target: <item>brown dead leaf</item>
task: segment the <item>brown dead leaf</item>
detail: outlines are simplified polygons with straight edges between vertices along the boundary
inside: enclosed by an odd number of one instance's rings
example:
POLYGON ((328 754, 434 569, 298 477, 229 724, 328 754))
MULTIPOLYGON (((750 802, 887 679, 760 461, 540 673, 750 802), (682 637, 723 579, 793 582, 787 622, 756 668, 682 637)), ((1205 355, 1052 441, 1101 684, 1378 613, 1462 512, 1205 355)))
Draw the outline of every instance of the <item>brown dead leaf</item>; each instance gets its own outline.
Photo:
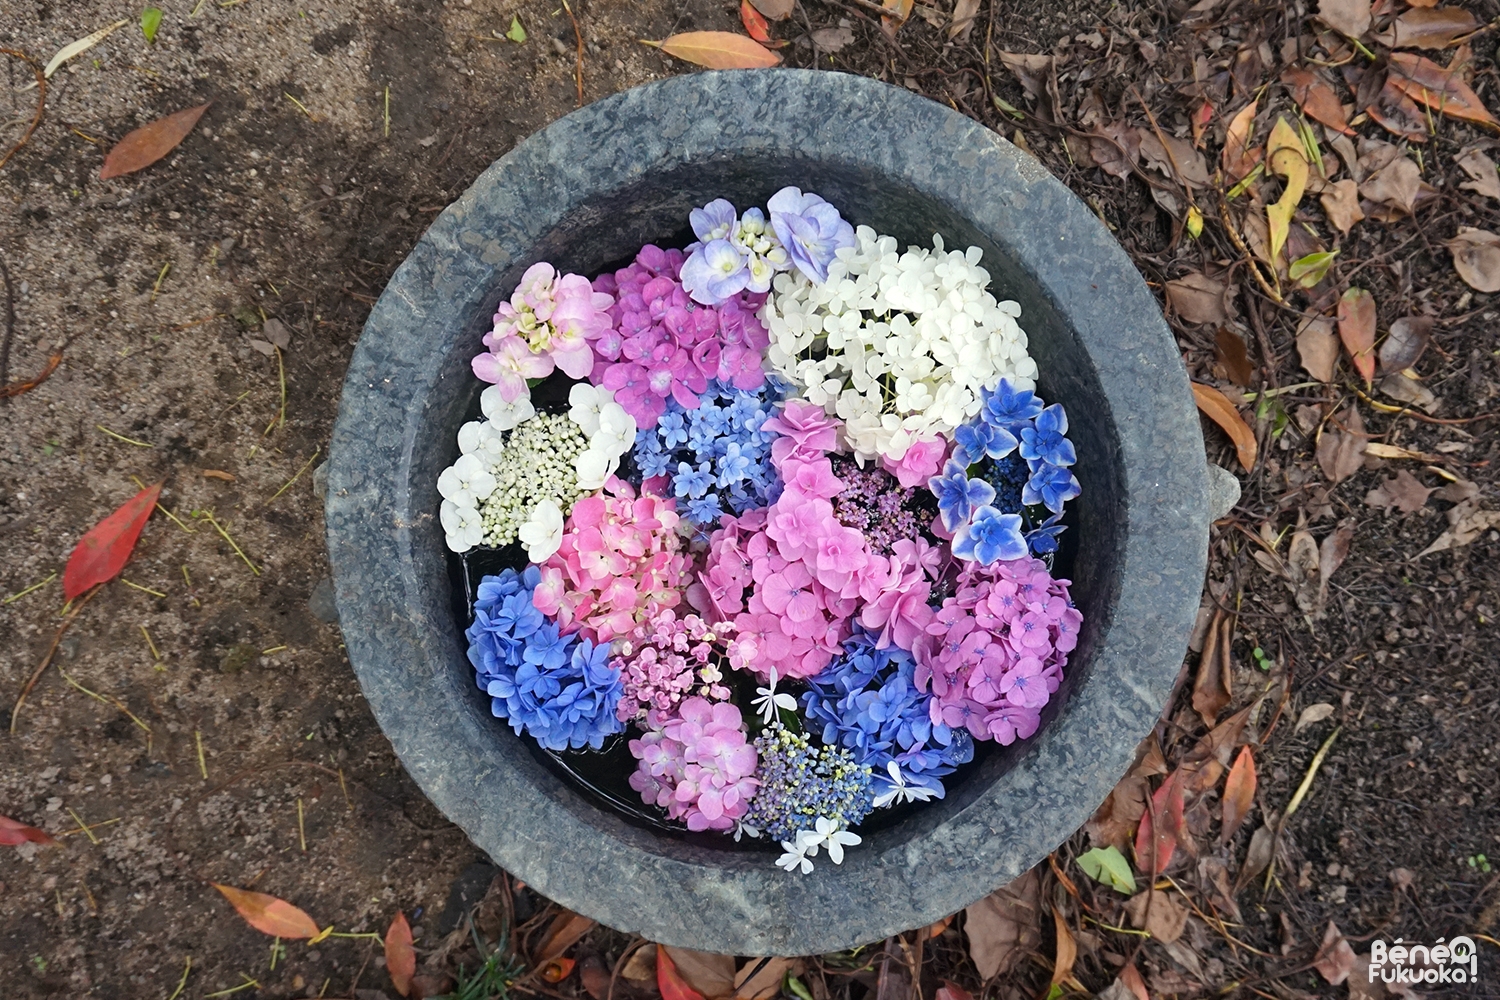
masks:
POLYGON ((201 474, 207 478, 212 478, 227 482, 235 482, 235 477, 226 471, 215 469, 204 469, 201 474))
POLYGON ((1401 402, 1414 406, 1428 413, 1435 413, 1441 404, 1441 400, 1420 382, 1407 376, 1404 372, 1397 372, 1385 377, 1380 383, 1378 387, 1382 393, 1401 402))
POLYGON ((1281 81, 1291 92, 1294 100, 1307 116, 1337 131, 1350 135, 1356 134, 1348 127, 1346 115, 1334 89, 1320 73, 1298 66, 1286 68, 1281 77, 1281 81))
POLYGON ((1365 446, 1368 440, 1360 412, 1351 404, 1336 422, 1331 421, 1325 425, 1316 447, 1316 457, 1320 467, 1326 477, 1336 484, 1351 476, 1362 466, 1365 446))
POLYGON ((713 954, 672 946, 663 946, 675 965, 679 975, 687 984, 708 1000, 730 997, 735 991, 735 961, 732 956, 713 954))
POLYGON ((265 934, 290 940, 311 938, 318 935, 319 927, 304 911, 274 896, 211 882, 212 886, 220 891, 246 921, 255 929, 265 934))
POLYGON ((1130 997, 1134 1000, 1151 1000, 1145 983, 1140 973, 1133 962, 1128 962, 1121 970, 1117 982, 1123 984, 1129 991, 1130 997))
POLYGON ((1152 889, 1138 893, 1126 902, 1125 908, 1133 927, 1146 930, 1154 939, 1164 942, 1176 942, 1182 935, 1187 923, 1189 912, 1173 895, 1152 889))
POLYGON ((971 29, 979 8, 979 0, 956 0, 950 26, 948 32, 948 39, 956 39, 962 36, 966 37, 971 29))
POLYGON ((141 170, 166 156, 184 140, 213 102, 202 104, 158 119, 127 134, 106 155, 100 176, 104 180, 141 170))
POLYGON ((1369 291, 1359 288, 1349 288, 1341 298, 1338 307, 1338 325, 1340 338, 1355 368, 1368 384, 1373 380, 1375 369, 1374 344, 1377 313, 1375 300, 1369 291))
POLYGON ((1375 36, 1376 41, 1391 48, 1407 48, 1444 49, 1454 45, 1457 39, 1476 30, 1479 25, 1473 14, 1460 7, 1446 7, 1435 9, 1418 8, 1405 11, 1393 22, 1388 30, 1375 36))
POLYGON ((1399 318, 1392 323, 1388 334, 1379 349, 1378 356, 1382 374, 1402 371, 1412 367, 1428 347, 1436 321, 1433 317, 1412 315, 1399 318))
POLYGON ((1209 182, 1209 171, 1202 154, 1186 139, 1180 139, 1169 133, 1163 133, 1166 146, 1152 128, 1137 129, 1141 156, 1151 167, 1167 177, 1194 188, 1206 187, 1209 182))
POLYGON ((1409 215, 1413 214, 1422 183, 1420 169, 1410 157, 1402 156, 1395 159, 1365 180, 1359 187, 1359 193, 1370 201, 1392 206, 1409 215))
POLYGON ((1035 868, 965 909, 964 929, 969 945, 969 953, 982 979, 988 980, 1013 968, 1029 954, 1037 950, 1041 943, 1040 883, 1035 868))
POLYGON ((1263 155, 1261 146, 1250 147, 1254 119, 1258 105, 1258 100, 1253 100, 1236 113, 1228 125, 1221 161, 1224 172, 1233 181, 1238 181, 1250 173, 1263 155))
POLYGON ((1273 830, 1269 824, 1259 827, 1252 836, 1245 861, 1235 883, 1236 894, 1263 872, 1270 863, 1274 853, 1276 838, 1273 830))
POLYGON ((1488 530, 1500 527, 1500 511, 1488 511, 1479 509, 1477 499, 1468 499, 1461 502, 1445 513, 1451 527, 1414 557, 1418 558, 1430 554, 1462 547, 1471 543, 1488 530))
POLYGON ((1488 231, 1467 227, 1460 227, 1457 235, 1446 244, 1453 256, 1455 269, 1463 280, 1475 290, 1488 293, 1500 291, 1500 236, 1488 231))
POLYGON ((1354 964, 1354 952, 1334 923, 1329 921, 1324 937, 1312 966, 1333 986, 1344 982, 1349 976, 1354 964))
POLYGON ((1034 99, 1042 99, 1046 93, 1048 80, 1052 71, 1053 59, 1051 55, 1003 52, 998 53, 1000 60, 1017 78, 1028 95, 1034 99))
POLYGON ((1428 139, 1426 119, 1421 110, 1398 82, 1395 74, 1390 74, 1372 102, 1365 106, 1366 113, 1389 132, 1415 143, 1425 143, 1428 139))
POLYGON ((1488 197, 1500 200, 1500 174, 1494 161, 1480 149, 1475 148, 1467 150, 1454 161, 1472 180, 1459 184, 1462 189, 1471 190, 1488 197))
POLYGON ((1444 68, 1424 57, 1404 52, 1397 52, 1390 55, 1390 80, 1411 98, 1447 116, 1500 129, 1500 124, 1454 68, 1444 68))
POLYGON ((1309 374, 1320 381, 1329 382, 1333 379, 1339 351, 1338 339, 1334 331, 1334 320, 1329 317, 1315 317, 1304 320, 1297 337, 1297 347, 1302 366, 1309 374))
POLYGON ((805 965, 800 959, 773 957, 768 960, 749 958, 735 975, 734 1000, 769 1000, 779 994, 786 975, 801 975, 805 965))
POLYGON ((1120 178, 1129 177, 1140 158, 1140 141, 1137 130, 1119 121, 1097 126, 1088 140, 1088 151, 1095 164, 1111 175, 1120 178))
POLYGON ((1179 317, 1185 321, 1193 323, 1225 323, 1228 319, 1224 298, 1226 289, 1225 284, 1200 272, 1194 272, 1182 278, 1166 282, 1166 295, 1168 302, 1179 317))
POLYGON ((1205 640, 1192 695, 1192 707, 1203 719, 1206 726, 1212 728, 1216 722, 1218 713, 1232 701, 1232 676, 1227 659, 1221 656, 1220 628, 1221 614, 1216 613, 1205 640))
POLYGON ((1257 457, 1258 446, 1255 436, 1233 403, 1217 389, 1194 381, 1192 386, 1196 403, 1199 409, 1226 432, 1235 446, 1238 459, 1247 472, 1252 471, 1257 457))
POLYGON ((784 20, 791 16, 795 8, 795 0, 750 0, 751 4, 765 17, 772 20, 784 20))
POLYGON ((1249 359, 1243 338, 1226 327, 1220 327, 1215 337, 1216 355, 1231 381, 1242 387, 1249 386, 1255 370, 1249 359))
POLYGON ((640 947, 633 952, 621 972, 622 977, 633 982, 653 982, 656 977, 655 963, 656 955, 655 947, 640 947))
POLYGON ((1320 553, 1317 544, 1307 530, 1297 530, 1291 536, 1286 561, 1286 570, 1298 609, 1309 614, 1317 610, 1318 576, 1320 553))
POLYGON ((1221 804, 1222 814, 1221 843, 1228 845, 1247 817, 1253 804, 1257 783, 1257 777, 1253 752, 1250 745, 1242 747, 1227 778, 1221 804))
POLYGON ((1339 525, 1336 530, 1324 538, 1319 549, 1319 581, 1316 605, 1316 614, 1321 616, 1326 605, 1328 588, 1331 577, 1343 563, 1347 557, 1354 532, 1354 525, 1351 519, 1339 525))
POLYGON ((832 53, 840 51, 855 41, 855 37, 852 29, 844 26, 835 26, 816 29, 811 34, 811 39, 818 49, 822 51, 832 53))
POLYGON ((1061 911, 1054 903, 1052 907, 1056 936, 1056 958, 1051 983, 1055 987, 1073 979, 1073 968, 1077 955, 1076 941, 1061 911))
POLYGON ((1458 479, 1457 481, 1449 483, 1434 491, 1434 496, 1438 499, 1457 504, 1470 500, 1478 498, 1480 491, 1476 483, 1470 480, 1458 479))
POLYGON ((596 921, 568 910, 563 909, 554 917, 534 955, 534 964, 540 966, 562 955, 595 925, 596 921))
POLYGON ((1318 19, 1336 31, 1352 38, 1359 38, 1369 29, 1372 17, 1372 7, 1371 0, 1320 0, 1318 7, 1318 19))
POLYGON ((263 336, 274 346, 284 351, 288 350, 290 343, 290 332, 284 323, 277 318, 271 317, 265 320, 262 330, 263 336))
POLYGON ((1307 707, 1300 714, 1294 729, 1294 735, 1305 728, 1327 719, 1334 713, 1335 707, 1330 703, 1318 703, 1307 707))
POLYGON ((410 996, 412 980, 416 970, 416 955, 410 926, 402 910, 398 912, 389 927, 384 940, 384 949, 387 971, 397 992, 403 997, 410 996))
POLYGON ((1116 786, 1085 826, 1094 847, 1112 846, 1123 852, 1128 848, 1134 831, 1144 811, 1149 788, 1148 777, 1166 773, 1166 766, 1153 737, 1148 737, 1139 752, 1140 759, 1116 786))

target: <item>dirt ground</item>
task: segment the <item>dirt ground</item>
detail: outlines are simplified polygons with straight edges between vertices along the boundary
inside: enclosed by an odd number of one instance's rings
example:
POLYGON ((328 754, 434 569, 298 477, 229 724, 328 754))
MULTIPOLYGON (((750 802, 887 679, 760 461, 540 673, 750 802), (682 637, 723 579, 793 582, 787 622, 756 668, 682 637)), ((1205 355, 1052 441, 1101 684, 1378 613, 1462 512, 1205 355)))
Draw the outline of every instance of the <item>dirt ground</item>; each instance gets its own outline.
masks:
MULTIPOLYGON (((119 17, 132 21, 51 78, 43 126, 0 172, 0 250, 14 284, 16 324, 6 379, 29 378, 66 342, 62 366, 41 386, 0 405, 0 596, 51 582, 0 607, 0 690, 19 692, 60 626, 60 569, 78 536, 146 483, 165 480, 162 502, 181 523, 154 517, 127 571, 84 609, 0 749, 0 813, 63 836, 65 848, 0 848, 0 971, 6 997, 169 997, 192 958, 182 997, 348 997, 391 987, 374 940, 341 936, 279 952, 237 918, 207 882, 246 886, 291 900, 340 934, 382 933, 396 908, 412 915, 419 950, 450 930, 495 874, 407 779, 361 698, 333 620, 317 487, 346 363, 371 303, 422 230, 489 162, 575 105, 574 33, 565 11, 548 2, 170 0, 154 45, 143 40, 135 7, 64 0, 0 0, 0 44, 39 59, 119 17), (168 159, 136 175, 100 181, 102 155, 124 133, 162 114, 212 100, 197 130, 168 159), (291 332, 281 359, 256 347, 270 318, 291 332), (524 45, 497 38, 516 16, 529 34, 524 45)), ((1336 487, 1321 479, 1296 408, 1333 405, 1332 387, 1293 388, 1257 428, 1266 451, 1232 516, 1215 528, 1207 600, 1234 612, 1235 709, 1272 688, 1259 724, 1260 808, 1283 810, 1321 743, 1342 726, 1305 803, 1285 828, 1275 890, 1243 892, 1238 934, 1265 958, 1195 930, 1199 969, 1154 941, 1138 957, 1157 995, 1345 996, 1308 969, 1328 920, 1352 939, 1496 934, 1500 856, 1500 637, 1500 537, 1493 530, 1452 551, 1412 558, 1447 526, 1443 501, 1404 515, 1363 501, 1399 467, 1377 457, 1336 487), (1317 539, 1352 524, 1352 546, 1316 619, 1253 556, 1262 527, 1288 535, 1302 516, 1317 539), (1332 717, 1297 728, 1305 707, 1327 703, 1332 717)), ((892 44, 859 4, 807 0, 778 32, 789 64, 869 73, 926 93, 1016 137, 1101 213, 1156 288, 1213 257, 1153 205, 1147 186, 1078 164, 1054 128, 998 110, 1036 107, 990 52, 1062 52, 1100 29, 1162 46, 1213 31, 1230 56, 1259 8, 1230 1, 1213 27, 1178 29, 1188 5, 987 0, 967 41, 915 17, 892 44)), ((1424 165, 1439 198, 1418 217, 1356 227, 1340 257, 1380 302, 1381 327, 1414 310, 1440 317, 1421 370, 1449 419, 1500 409, 1494 300, 1460 282, 1442 245, 1459 224, 1500 229, 1496 204, 1460 190, 1452 155, 1482 132, 1441 119, 1424 165)), ((735 5, 721 0, 577 0, 587 100, 688 68, 635 42, 693 29, 740 30, 735 5)), ((1405 463, 1429 488, 1462 477, 1493 502, 1500 449, 1489 422, 1430 424, 1365 407, 1366 431, 1388 444, 1439 457, 1444 475, 1405 463)), ((955 924, 928 945, 922 993, 946 977, 997 998, 1045 989, 1051 958, 1035 958, 1005 982, 980 983, 955 924)), ((1251 339, 1257 384, 1298 384, 1295 318, 1247 297, 1239 328, 1251 339)), ((1134 938, 1080 929, 1079 979, 1101 990, 1134 938)), ((1194 377, 1227 385, 1211 332, 1177 323, 1194 377)), ((0 124, 31 116, 30 69, 10 58, 0 124)), ((1159 730, 1169 759, 1202 733, 1185 699, 1159 730)), ((1479 96, 1499 108, 1491 34, 1474 39, 1479 96)), ((579 953, 614 963, 625 939, 597 931, 579 953)), ((1211 459, 1242 473, 1224 436, 1205 424, 1211 459)), ((868 970, 831 978, 827 990, 877 990, 868 970)), ((1242 859, 1261 812, 1221 854, 1242 859)), ((1109 83, 1110 113, 1129 104, 1126 78, 1109 83)), ((577 977, 546 989, 547 996, 582 997, 577 977)), ((1083 831, 1058 853, 1062 865, 1090 845, 1083 831)), ((1498 0, 1469 3, 1482 23, 1500 15, 1498 0)), ((516 891, 517 921, 545 902, 516 891)))

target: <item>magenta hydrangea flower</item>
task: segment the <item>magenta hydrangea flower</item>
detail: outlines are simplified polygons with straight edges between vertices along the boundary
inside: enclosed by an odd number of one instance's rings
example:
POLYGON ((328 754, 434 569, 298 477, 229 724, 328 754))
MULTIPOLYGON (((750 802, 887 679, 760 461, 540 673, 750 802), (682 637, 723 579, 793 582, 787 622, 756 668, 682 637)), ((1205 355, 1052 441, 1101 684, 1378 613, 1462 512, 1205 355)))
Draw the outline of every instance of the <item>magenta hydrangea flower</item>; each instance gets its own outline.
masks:
POLYGON ((755 747, 748 742, 740 710, 732 704, 693 697, 680 703, 677 715, 663 720, 661 727, 628 744, 632 754, 640 762, 629 783, 647 803, 665 808, 670 818, 684 821, 690 831, 729 830, 744 816, 760 783, 753 777, 759 759, 755 747))

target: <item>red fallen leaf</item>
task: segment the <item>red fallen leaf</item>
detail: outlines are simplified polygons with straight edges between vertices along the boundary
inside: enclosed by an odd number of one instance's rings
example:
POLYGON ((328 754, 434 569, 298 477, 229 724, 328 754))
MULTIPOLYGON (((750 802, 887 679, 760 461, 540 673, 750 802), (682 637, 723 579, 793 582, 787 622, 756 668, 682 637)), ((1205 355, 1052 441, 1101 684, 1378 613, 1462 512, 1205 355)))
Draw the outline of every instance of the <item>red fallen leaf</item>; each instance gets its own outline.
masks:
POLYGON ((961 987, 944 979, 935 996, 935 1000, 973 1000, 972 995, 961 987))
POLYGON ((317 924, 302 910, 274 896, 215 883, 210 883, 223 894, 245 920, 254 928, 267 935, 289 939, 305 939, 317 936, 320 932, 317 924))
POLYGON ((751 5, 750 0, 741 0, 740 9, 740 17, 742 24, 752 39, 763 44, 770 43, 769 25, 765 17, 751 5))
POLYGON ((64 596, 70 601, 95 586, 110 580, 120 573, 132 553, 145 524, 154 508, 161 489, 161 483, 143 490, 88 531, 79 541, 70 556, 64 572, 64 596))
POLYGON ((1152 806, 1143 813, 1134 846, 1138 868, 1151 871, 1152 877, 1166 869, 1176 849, 1183 825, 1184 799, 1177 772, 1173 771, 1152 796, 1152 806), (1152 815, 1154 810, 1158 822, 1153 822, 1152 815), (1155 865, 1152 870, 1153 842, 1155 865))
POLYGON ((118 142, 106 156, 100 176, 107 179, 141 170, 164 157, 179 145, 192 130, 213 101, 180 111, 156 120, 129 133, 118 142))
POLYGON ((1376 320, 1376 303, 1370 292, 1359 288, 1351 288, 1343 294, 1338 307, 1338 324, 1340 336, 1345 348, 1357 370, 1368 384, 1372 381, 1375 371, 1374 343, 1376 320))
POLYGON ((1149 993, 1142 976, 1133 961, 1127 963, 1120 971, 1117 981, 1123 984, 1137 1000, 1150 1000, 1149 993))
POLYGON ((1247 745, 1242 748, 1226 780, 1222 802, 1222 817, 1221 842, 1228 843, 1246 819, 1253 803, 1257 782, 1256 768, 1251 747, 1247 745))
POLYGON ((658 988, 663 1000, 704 1000, 703 995, 692 989, 682 978, 664 947, 657 944, 657 954, 656 971, 658 988))
POLYGON ((1290 89, 1294 100, 1308 116, 1347 135, 1356 134, 1349 128, 1343 108, 1332 86, 1319 74, 1305 68, 1296 66, 1285 69, 1280 80, 1290 89))
POLYGON ((550 961, 543 966, 541 973, 542 978, 551 985, 566 979, 576 965, 576 959, 561 957, 550 961))
POLYGON ((1214 106, 1206 99, 1192 116, 1191 123, 1194 148, 1201 148, 1203 135, 1214 114, 1214 106))
POLYGON ((30 842, 41 844, 52 844, 59 843, 54 838, 41 829, 23 824, 4 816, 0 816, 0 845, 10 846, 30 842))
POLYGON ((1427 104, 1431 109, 1457 119, 1469 121, 1500 129, 1500 124, 1486 108, 1475 92, 1460 78, 1457 68, 1446 69, 1423 57, 1409 52, 1397 52, 1390 55, 1390 81, 1414 100, 1427 104))
POLYGON ((416 959, 411 928, 402 911, 398 912, 389 927, 384 940, 384 948, 387 968, 394 987, 402 997, 409 996, 416 969, 416 959))

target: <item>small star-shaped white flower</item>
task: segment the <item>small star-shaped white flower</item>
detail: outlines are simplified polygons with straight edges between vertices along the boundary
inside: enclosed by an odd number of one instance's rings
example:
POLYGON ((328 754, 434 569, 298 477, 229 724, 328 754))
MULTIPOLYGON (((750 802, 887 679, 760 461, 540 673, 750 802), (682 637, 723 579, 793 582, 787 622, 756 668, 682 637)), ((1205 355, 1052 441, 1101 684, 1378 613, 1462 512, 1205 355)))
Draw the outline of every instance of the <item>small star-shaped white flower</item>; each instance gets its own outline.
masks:
POLYGON ((890 788, 874 799, 873 805, 878 808, 888 806, 898 802, 919 801, 929 801, 933 796, 931 789, 920 785, 908 785, 896 762, 892 760, 887 762, 887 770, 890 776, 890 788))
POLYGON ((799 844, 788 841, 782 841, 781 845, 786 852, 778 858, 776 864, 790 873, 800 869, 803 875, 811 873, 814 867, 812 862, 799 844))
POLYGON ((792 695, 776 692, 777 674, 775 667, 770 667, 768 678, 768 687, 756 687, 757 698, 752 699, 752 706, 757 709, 765 725, 770 725, 775 717, 777 709, 796 710, 797 704, 796 700, 792 695))

